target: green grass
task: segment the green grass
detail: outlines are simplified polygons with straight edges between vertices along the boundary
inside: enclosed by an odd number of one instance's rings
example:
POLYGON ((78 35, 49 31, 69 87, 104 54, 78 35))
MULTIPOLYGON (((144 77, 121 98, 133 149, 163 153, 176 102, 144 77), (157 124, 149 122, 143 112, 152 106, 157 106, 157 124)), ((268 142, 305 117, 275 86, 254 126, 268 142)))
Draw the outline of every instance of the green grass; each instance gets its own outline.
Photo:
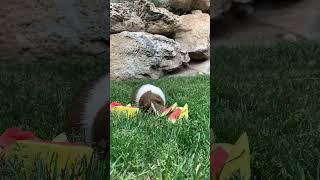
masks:
POLYGON ((214 129, 217 142, 234 143, 244 131, 248 133, 252 158, 251 165, 253 179, 305 179, 319 179, 320 165, 320 97, 320 60, 320 44, 309 42, 301 42, 296 44, 284 43, 278 44, 268 48, 256 47, 222 48, 218 48, 213 51, 213 69, 211 84, 212 88, 213 114, 211 125, 214 129))
POLYGON ((111 81, 111 100, 120 102, 124 104, 130 103, 131 91, 135 88, 144 83, 151 83, 160 87, 165 91, 169 105, 177 102, 179 106, 183 106, 187 102, 189 106, 189 120, 183 120, 174 124, 168 122, 166 118, 158 118, 152 115, 141 113, 135 118, 130 120, 112 115, 111 164, 111 176, 115 179, 122 179, 129 178, 134 179, 138 178, 145 179, 148 175, 160 180, 162 176, 167 179, 180 179, 184 177, 191 179, 209 179, 209 104, 210 100, 209 95, 209 76, 197 76, 199 77, 179 78, 165 78, 158 80, 111 81))
MULTIPOLYGON (((65 131, 65 119, 66 112, 71 103, 72 99, 83 85, 89 80, 95 78, 99 75, 105 73, 107 67, 105 60, 83 59, 81 62, 79 61, 52 63, 9 64, 0 63, 0 100, 1 104, 0 111, 0 134, 6 129, 12 127, 19 127, 25 130, 33 131, 37 137, 46 140, 50 140, 60 133, 65 131)), ((0 171, 1 177, 6 177, 6 179, 13 179, 24 176, 24 172, 20 171, 18 165, 17 167, 6 164, 5 166, 1 166, 0 171)), ((96 168, 91 170, 98 174, 97 178, 106 177, 105 169, 107 164, 100 160, 91 166, 96 168)), ((41 166, 35 166, 35 171, 32 177, 39 176, 43 177, 47 174, 41 168, 41 166)))

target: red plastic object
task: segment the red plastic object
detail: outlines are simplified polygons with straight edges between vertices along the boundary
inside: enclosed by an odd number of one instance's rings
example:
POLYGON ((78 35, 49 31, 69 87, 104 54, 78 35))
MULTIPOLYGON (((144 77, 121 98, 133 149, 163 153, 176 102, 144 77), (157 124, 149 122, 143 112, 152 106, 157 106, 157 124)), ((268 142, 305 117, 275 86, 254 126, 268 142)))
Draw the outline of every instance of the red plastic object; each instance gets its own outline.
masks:
POLYGON ((24 131, 20 128, 8 128, 0 137, 0 146, 3 147, 7 146, 16 141, 17 140, 30 140, 36 138, 32 132, 30 131, 24 131))
POLYGON ((117 102, 112 102, 110 105, 110 109, 111 109, 116 106, 121 106, 121 103, 117 102))
POLYGON ((210 165, 211 177, 212 175, 213 179, 217 179, 218 175, 219 176, 224 165, 229 156, 227 152, 221 147, 218 146, 214 151, 212 146, 211 145, 210 156, 210 161, 211 167, 210 165))

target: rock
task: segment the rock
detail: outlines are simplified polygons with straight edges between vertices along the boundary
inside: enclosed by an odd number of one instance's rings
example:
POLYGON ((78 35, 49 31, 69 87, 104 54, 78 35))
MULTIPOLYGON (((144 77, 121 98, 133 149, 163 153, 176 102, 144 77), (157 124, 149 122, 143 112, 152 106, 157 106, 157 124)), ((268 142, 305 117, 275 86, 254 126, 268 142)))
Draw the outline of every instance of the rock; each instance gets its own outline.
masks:
POLYGON ((180 16, 177 26, 175 40, 180 44, 182 48, 187 50, 189 54, 191 60, 204 60, 209 59, 210 49, 210 18, 209 14, 203 13, 199 10, 195 10, 197 11, 192 11, 193 14, 184 15, 180 16))
POLYGON ((245 3, 234 3, 233 7, 231 9, 232 12, 235 16, 236 17, 241 19, 246 18, 254 14, 255 10, 253 6, 251 4, 245 3))
POLYGON ((295 34, 291 33, 280 33, 282 34, 278 34, 277 36, 279 39, 280 40, 289 41, 294 42, 300 40, 295 34))
POLYGON ((119 3, 111 3, 110 7, 111 9, 110 17, 111 23, 111 33, 118 33, 124 31, 136 32, 141 31, 156 34, 169 34, 174 33, 174 29, 176 24, 176 20, 178 16, 172 13, 166 9, 157 7, 152 3, 146 0, 136 0, 134 1, 130 1, 119 3))
POLYGON ((250 3, 253 1, 251 0, 232 0, 232 2, 237 3, 242 3, 243 4, 250 3))
POLYGON ((210 8, 210 0, 169 0, 169 6, 177 10, 181 10, 186 12, 194 10, 202 10, 204 12, 209 12, 210 8))
POLYGON ((40 2, 33 0, 28 1, 12 0, 3 0, 0 4, 0 23, 1 27, 0 32, 0 53, 1 61, 29 61, 43 59, 49 59, 56 60, 58 56, 66 56, 101 55, 106 52, 106 40, 107 34, 105 10, 105 1, 100 0, 86 1, 80 1, 72 0, 68 1, 62 0, 52 0, 40 2))
POLYGON ((173 73, 168 76, 189 76, 206 75, 210 75, 210 61, 209 59, 205 61, 195 62, 191 62, 185 66, 179 69, 174 73, 173 73))
POLYGON ((253 14, 254 10, 253 6, 251 5, 253 1, 254 0, 214 0, 211 5, 212 11, 211 18, 214 19, 218 19, 222 18, 225 13, 231 11, 237 11, 234 13, 238 15, 237 16, 245 17, 250 15, 253 14), (233 8, 233 9, 230 8, 234 7, 233 8))
POLYGON ((190 11, 192 2, 194 1, 192 0, 169 0, 169 6, 175 9, 176 10, 181 10, 185 12, 188 11, 190 11))
POLYGON ((193 0, 192 7, 191 5, 191 10, 200 10, 204 12, 209 12, 210 8, 210 0, 193 0))
POLYGON ((172 71, 186 63, 190 61, 190 59, 187 52, 182 50, 179 44, 173 40, 161 35, 154 35, 149 33, 143 32, 131 32, 125 31, 120 33, 111 35, 111 45, 110 49, 111 53, 110 58, 111 79, 129 79, 152 78, 157 79, 163 75, 164 73, 172 71))
POLYGON ((230 10, 232 4, 232 0, 214 0, 213 2, 212 0, 211 8, 212 10, 211 15, 213 19, 217 19, 221 18, 222 14, 230 10))

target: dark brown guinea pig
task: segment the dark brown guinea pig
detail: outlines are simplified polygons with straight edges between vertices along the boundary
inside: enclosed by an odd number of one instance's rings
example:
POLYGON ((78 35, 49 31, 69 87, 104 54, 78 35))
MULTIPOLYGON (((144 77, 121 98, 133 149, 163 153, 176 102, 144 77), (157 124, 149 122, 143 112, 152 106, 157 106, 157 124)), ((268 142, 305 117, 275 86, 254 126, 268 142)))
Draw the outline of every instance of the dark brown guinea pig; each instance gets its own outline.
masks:
POLYGON ((165 96, 163 92, 160 88, 150 84, 145 84, 136 89, 132 94, 131 101, 132 99, 132 104, 135 104, 135 106, 140 108, 145 111, 151 111, 157 114, 166 107, 165 106, 166 101, 165 96))

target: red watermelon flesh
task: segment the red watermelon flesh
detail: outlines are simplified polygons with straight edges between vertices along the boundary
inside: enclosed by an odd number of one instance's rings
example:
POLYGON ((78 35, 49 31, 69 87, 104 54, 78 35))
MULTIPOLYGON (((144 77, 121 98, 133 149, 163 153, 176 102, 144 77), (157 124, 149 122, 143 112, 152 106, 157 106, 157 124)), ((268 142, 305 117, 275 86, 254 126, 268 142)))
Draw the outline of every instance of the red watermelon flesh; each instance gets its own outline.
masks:
POLYGON ((116 106, 121 106, 121 103, 117 102, 112 102, 110 105, 110 109, 111 109, 116 106))
POLYGON ((0 150, 2 145, 2 147, 4 147, 11 144, 12 143, 17 140, 31 140, 36 138, 32 132, 30 131, 25 131, 20 128, 8 128, 0 137, 0 150))
POLYGON ((215 178, 219 177, 220 174, 223 167, 229 156, 229 154, 221 147, 219 146, 214 150, 212 146, 211 148, 210 157, 210 164, 211 176, 215 177, 215 178))
POLYGON ((168 117, 169 121, 174 122, 176 122, 180 115, 182 111, 182 109, 180 108, 176 108, 168 117))
POLYGON ((159 116, 164 116, 168 114, 174 110, 177 106, 177 103, 174 103, 174 104, 166 108, 161 111, 161 115, 159 116))

